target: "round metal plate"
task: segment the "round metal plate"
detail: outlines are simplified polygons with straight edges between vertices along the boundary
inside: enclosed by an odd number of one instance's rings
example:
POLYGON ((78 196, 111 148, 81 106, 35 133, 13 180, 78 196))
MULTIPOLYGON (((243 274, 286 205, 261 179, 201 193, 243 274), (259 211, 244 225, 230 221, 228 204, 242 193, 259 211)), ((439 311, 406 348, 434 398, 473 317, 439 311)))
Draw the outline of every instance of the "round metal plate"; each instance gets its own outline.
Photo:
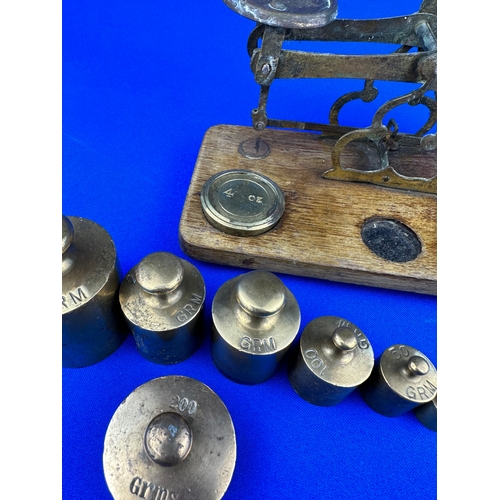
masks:
POLYGON ((270 179, 260 174, 244 170, 229 170, 217 174, 208 179, 201 190, 201 205, 206 218, 216 228, 229 234, 241 236, 248 236, 262 234, 275 226, 283 214, 285 205, 284 197, 278 186, 270 179))
POLYGON ((228 410, 218 396, 204 384, 191 378, 182 376, 167 376, 154 379, 140 386, 129 395, 118 408, 112 418, 105 437, 103 458, 104 472, 108 487, 115 500, 135 500, 139 498, 169 500, 219 500, 227 490, 235 467, 236 453, 235 431, 228 410))
POLYGON ((330 23, 336 18, 338 9, 337 0, 224 0, 225 4, 238 13, 243 16, 259 23, 286 28, 297 28, 299 29, 320 27, 330 23))
POLYGON ((422 249, 422 245, 416 234, 407 226, 397 220, 376 218, 366 221, 361 230, 361 236, 363 241, 370 250, 383 259, 394 262, 402 263, 411 261, 418 257, 422 249))

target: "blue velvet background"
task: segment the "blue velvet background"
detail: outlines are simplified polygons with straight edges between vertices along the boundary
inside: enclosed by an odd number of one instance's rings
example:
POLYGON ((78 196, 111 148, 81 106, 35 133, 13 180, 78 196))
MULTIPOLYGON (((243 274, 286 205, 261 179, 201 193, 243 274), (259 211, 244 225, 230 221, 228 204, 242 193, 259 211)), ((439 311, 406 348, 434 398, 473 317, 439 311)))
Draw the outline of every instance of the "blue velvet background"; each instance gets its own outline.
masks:
MULTIPOLYGON (((210 325, 210 307, 214 294, 224 282, 245 270, 196 261, 183 254, 178 243, 178 227, 184 200, 205 130, 216 124, 250 125, 250 110, 257 105, 259 89, 249 68, 246 41, 255 23, 234 13, 220 0, 199 2, 105 1, 63 2, 63 214, 91 219, 107 229, 114 241, 124 273, 150 252, 169 251, 192 262, 201 271, 207 286, 206 325, 210 325)), ((147 361, 138 354, 131 335, 113 355, 98 364, 83 369, 63 369, 63 499, 110 500, 102 469, 103 441, 108 424, 120 402, 138 386, 158 376, 177 374, 193 377, 210 386, 225 403, 233 419, 237 441, 237 463, 225 499, 386 499, 436 498, 436 434, 423 427, 412 413, 396 418, 386 418, 369 409, 356 391, 336 407, 324 408, 310 405, 297 396, 288 382, 285 365, 271 380, 256 386, 237 385, 220 374, 211 360, 208 327, 203 345, 191 358, 175 366, 158 366, 147 361)), ((320 315, 336 315, 350 320, 363 330, 371 342, 376 356, 393 343, 406 343, 423 351, 437 366, 435 297, 284 275, 278 275, 299 301, 302 315, 301 328, 320 315)), ((341 93, 361 86, 362 82, 311 81, 275 82, 271 89, 269 112, 270 117, 326 122, 330 105, 341 93)), ((413 13, 419 8, 419 1, 339 1, 340 18, 370 18, 413 13)), ((375 107, 354 105, 340 117, 344 124, 368 125, 375 107)), ((399 122, 414 130, 420 128, 419 116, 400 110, 399 122)), ((331 44, 347 52, 366 51, 368 46, 331 44)), ((380 85, 382 98, 394 89, 393 84, 380 85)))

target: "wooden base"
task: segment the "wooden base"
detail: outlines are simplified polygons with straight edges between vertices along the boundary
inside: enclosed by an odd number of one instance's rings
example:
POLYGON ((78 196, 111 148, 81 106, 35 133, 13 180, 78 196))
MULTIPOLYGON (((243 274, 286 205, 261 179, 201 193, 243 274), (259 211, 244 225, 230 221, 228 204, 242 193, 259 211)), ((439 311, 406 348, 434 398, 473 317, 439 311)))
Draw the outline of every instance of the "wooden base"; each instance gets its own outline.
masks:
MULTIPOLYGON (((319 135, 301 132, 269 129, 257 131, 249 127, 218 125, 208 130, 203 141, 187 195, 179 226, 180 245, 184 252, 195 259, 251 269, 265 269, 269 271, 420 293, 437 295, 436 265, 437 261, 436 226, 437 196, 386 188, 362 183, 335 181, 322 178, 322 174, 331 167, 331 155, 334 139, 326 140, 319 135), (247 237, 233 236, 216 229, 205 219, 200 203, 200 191, 205 182, 214 174, 228 169, 245 169, 268 176, 279 186, 285 197, 285 212, 279 223, 270 231, 259 236, 247 237), (422 251, 415 260, 405 263, 391 262, 377 256, 362 241, 360 233, 364 221, 373 217, 380 217, 398 220, 411 228, 417 235, 422 245, 422 251), (248 159, 237 151, 241 142, 258 137, 270 146, 270 155, 260 159, 248 159)), ((348 154, 344 165, 349 165, 348 154)))

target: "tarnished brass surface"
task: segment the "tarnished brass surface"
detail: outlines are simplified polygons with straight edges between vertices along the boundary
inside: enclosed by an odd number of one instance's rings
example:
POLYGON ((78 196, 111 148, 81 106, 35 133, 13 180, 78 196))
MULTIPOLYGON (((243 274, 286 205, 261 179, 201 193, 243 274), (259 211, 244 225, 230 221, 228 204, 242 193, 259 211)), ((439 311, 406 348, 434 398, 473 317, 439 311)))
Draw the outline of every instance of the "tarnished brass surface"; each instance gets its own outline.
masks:
POLYGON ((399 416, 412 410, 418 406, 430 402, 437 393, 437 371, 433 364, 423 353, 412 347, 404 345, 393 345, 384 351, 376 361, 374 370, 368 380, 360 386, 360 391, 365 401, 373 410, 388 417, 399 416))
POLYGON ((231 416, 221 399, 206 385, 194 379, 183 376, 167 376, 154 379, 140 386, 127 396, 112 417, 105 436, 103 459, 104 473, 109 490, 115 500, 133 500, 140 498, 151 500, 218 500, 223 497, 231 481, 236 461, 236 438, 231 416))
POLYGON ((337 16, 337 0, 228 0, 224 0, 224 3, 232 9, 243 16, 258 22, 273 26, 278 26, 286 28, 305 28, 322 26, 331 22, 337 16))
MULTIPOLYGON (((261 131, 267 126, 319 131, 339 139, 332 153, 332 167, 323 174, 324 179, 370 183, 382 186, 435 194, 437 190, 437 180, 435 175, 428 177, 425 172, 411 177, 401 174, 391 167, 391 153, 402 147, 414 145, 417 139, 422 154, 437 148, 436 133, 430 132, 437 122, 437 4, 436 0, 423 0, 418 12, 398 17, 365 20, 347 19, 336 19, 336 5, 313 1, 299 2, 279 2, 224 0, 227 5, 240 14, 259 22, 249 37, 247 48, 255 81, 261 86, 258 106, 251 112, 253 127, 261 131), (292 79, 296 78, 360 79, 365 81, 363 89, 355 89, 337 99, 331 107, 329 124, 268 118, 266 110, 271 84, 276 79, 292 79), (339 111, 356 98, 367 103, 375 100, 378 95, 375 80, 413 83, 409 92, 390 99, 378 108, 369 127, 341 127, 338 121, 339 111), (334 41, 384 43, 399 46, 395 51, 391 48, 390 53, 349 55, 282 49, 283 43, 291 41, 330 42, 334 41), (340 160, 343 149, 353 141, 370 141, 380 153, 376 169, 361 169, 343 168, 340 160), (404 104, 425 106, 429 111, 429 118, 416 133, 404 133, 394 119, 386 116, 395 108, 404 104), (330 14, 320 22, 311 19, 312 11, 330 14), (284 16, 293 12, 293 22, 284 16), (276 14, 278 3, 283 12, 276 14)), ((436 164, 436 155, 427 155, 426 162, 436 164)))
MULTIPOLYGON (((274 78, 286 79, 295 78, 324 78, 328 75, 337 78, 345 78, 379 80, 387 80, 412 83, 421 83, 425 77, 422 71, 425 59, 429 57, 425 52, 419 52, 407 54, 399 53, 384 55, 368 55, 364 56, 311 53, 286 50, 282 50, 279 59, 279 65, 274 78)), ((253 54, 251 62, 252 71, 257 74, 259 69, 258 62, 261 51, 257 48, 253 54)))
POLYGON ((432 431, 437 432, 437 392, 433 399, 429 402, 421 405, 414 409, 414 414, 422 424, 432 431))
POLYGON ((79 217, 66 217, 62 215, 62 367, 83 367, 99 362, 114 352, 122 343, 127 336, 128 330, 118 302, 118 295, 120 274, 115 246, 107 231, 93 221, 79 217))
POLYGON ((199 346, 203 338, 203 330, 201 321, 206 292, 203 278, 194 265, 168 252, 157 252, 144 257, 125 277, 120 288, 120 304, 129 326, 133 333, 138 350, 146 359, 159 364, 173 364, 183 361, 193 354, 199 346))
POLYGON ((270 378, 278 368, 279 363, 297 335, 300 324, 300 311, 296 299, 277 276, 266 271, 252 271, 227 281, 221 286, 215 295, 212 306, 212 314, 213 322, 211 352, 214 363, 225 376, 236 382, 246 384, 258 384, 270 378))
POLYGON ((373 350, 364 333, 350 321, 334 316, 323 316, 311 321, 305 328, 301 336, 299 346, 295 357, 291 358, 289 369, 289 380, 296 393, 310 403, 321 406, 332 406, 339 403, 369 377, 374 364, 374 357, 373 350))
MULTIPOLYGON (((228 170, 216 174, 206 181, 201 191, 200 198, 203 212, 208 221, 216 228, 226 233, 241 236, 254 236, 269 231, 277 224, 284 212, 285 202, 283 194, 275 182, 265 176, 254 172, 243 170, 228 170)), ((241 152, 248 157, 248 152, 240 147, 241 152)))

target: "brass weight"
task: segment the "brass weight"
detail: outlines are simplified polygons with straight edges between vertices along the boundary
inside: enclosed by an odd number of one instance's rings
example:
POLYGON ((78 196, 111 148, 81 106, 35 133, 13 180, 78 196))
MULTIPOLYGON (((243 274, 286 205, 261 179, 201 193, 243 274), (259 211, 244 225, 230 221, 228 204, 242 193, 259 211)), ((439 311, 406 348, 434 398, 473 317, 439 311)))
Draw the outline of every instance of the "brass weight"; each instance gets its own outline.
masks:
POLYGON ((376 361, 374 369, 368 380, 360 386, 361 395, 367 404, 375 411, 388 417, 399 416, 410 411, 423 404, 430 402, 437 392, 437 370, 431 362, 423 353, 412 347, 406 345, 396 344, 386 349, 376 361))
POLYGON ((138 498, 153 500, 218 500, 223 497, 231 481, 236 461, 236 439, 234 426, 228 410, 216 393, 200 381, 188 377, 171 375, 154 379, 141 385, 129 394, 116 410, 109 424, 104 441, 103 464, 105 479, 114 500, 132 500, 138 498))
POLYGON ((373 350, 364 333, 350 321, 334 316, 323 316, 311 321, 305 328, 301 336, 296 356, 291 359, 289 374, 290 383, 299 396, 313 404, 321 406, 332 406, 338 404, 369 377, 374 365, 374 357, 373 350))
POLYGON ((119 264, 114 243, 107 231, 93 221, 79 217, 67 217, 62 215, 62 366, 74 368, 87 366, 99 362, 114 352, 126 338, 128 331, 127 326, 118 302, 118 293, 120 282, 119 264))
POLYGON ((120 288, 120 303, 128 324, 133 333, 138 350, 147 360, 160 364, 173 364, 185 360, 197 350, 203 338, 203 331, 201 323, 205 296, 205 286, 203 278, 197 268, 187 261, 167 252, 156 252, 146 256, 126 275, 120 288))
POLYGON ((213 322, 211 352, 214 363, 225 376, 236 382, 246 384, 258 384, 270 378, 277 370, 279 363, 297 335, 300 324, 300 312, 298 304, 294 296, 277 276, 266 271, 251 271, 228 281, 221 286, 215 295, 212 306, 212 314, 213 322))

